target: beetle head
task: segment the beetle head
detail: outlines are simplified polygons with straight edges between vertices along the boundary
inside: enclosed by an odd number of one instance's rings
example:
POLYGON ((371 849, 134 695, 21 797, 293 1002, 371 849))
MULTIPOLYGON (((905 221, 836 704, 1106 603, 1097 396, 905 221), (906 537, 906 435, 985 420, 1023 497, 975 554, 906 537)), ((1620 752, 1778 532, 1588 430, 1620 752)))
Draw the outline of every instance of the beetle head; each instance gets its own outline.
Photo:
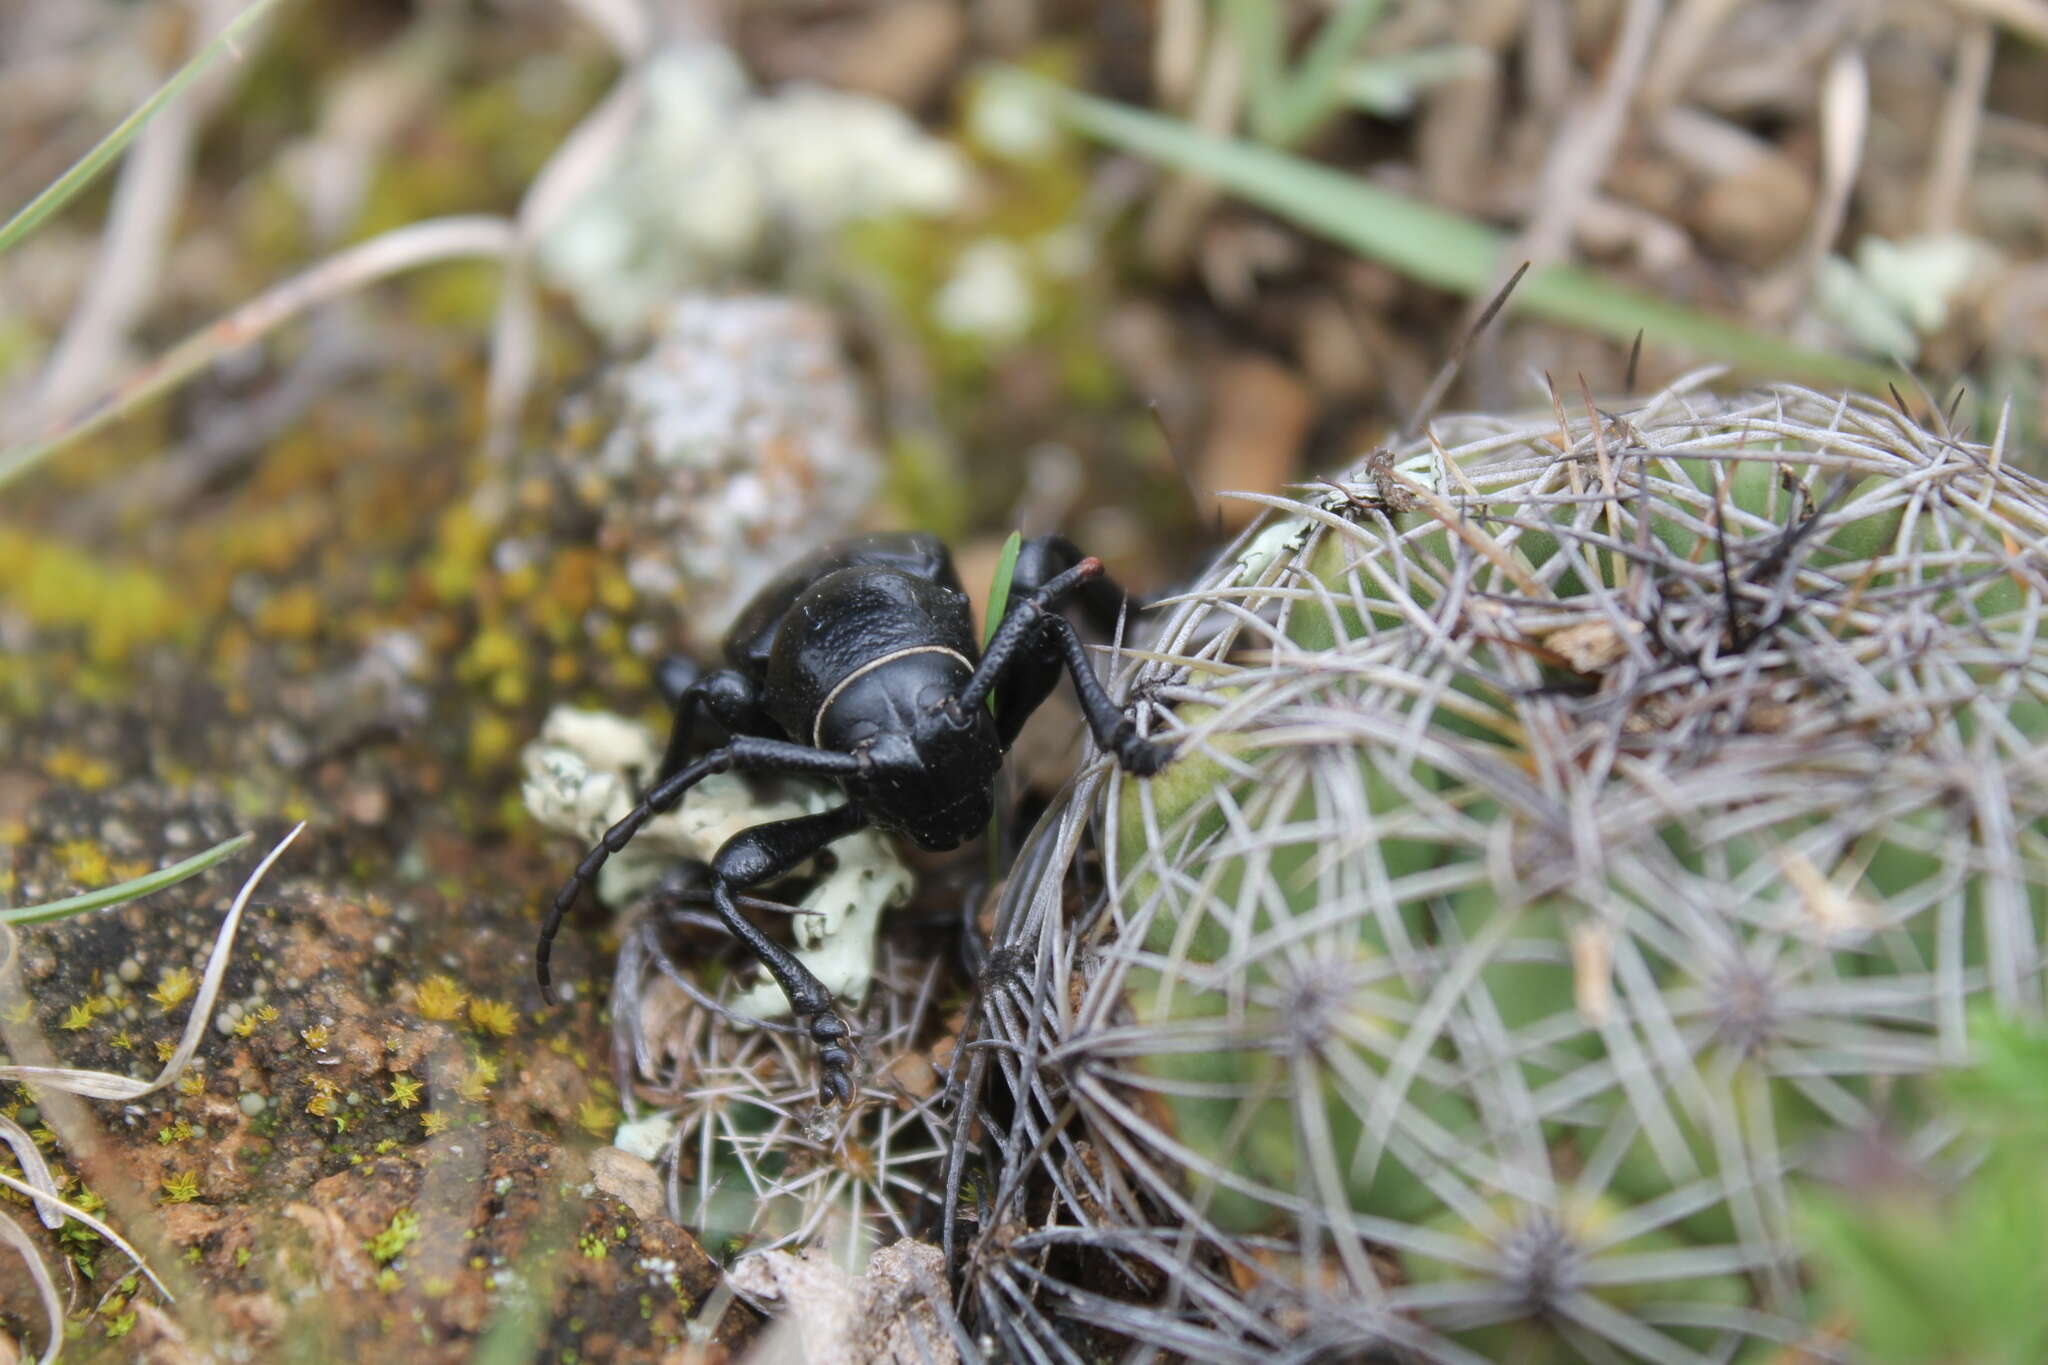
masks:
POLYGON ((867 748, 868 768, 853 793, 877 824, 929 850, 950 850, 985 830, 993 812, 993 783, 1003 757, 993 719, 983 707, 971 711, 937 706, 920 709, 908 734, 899 731, 878 735, 867 748))

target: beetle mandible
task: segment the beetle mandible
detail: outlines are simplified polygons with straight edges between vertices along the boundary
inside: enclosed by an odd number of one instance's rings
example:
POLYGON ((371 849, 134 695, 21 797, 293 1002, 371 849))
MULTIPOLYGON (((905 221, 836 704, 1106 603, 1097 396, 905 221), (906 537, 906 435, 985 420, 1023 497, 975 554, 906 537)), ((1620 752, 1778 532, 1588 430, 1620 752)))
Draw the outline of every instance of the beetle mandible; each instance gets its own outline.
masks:
POLYGON ((803 559, 768 584, 743 611, 724 642, 727 667, 683 682, 683 671, 663 669, 663 693, 675 708, 670 738, 654 782, 631 811, 605 832, 555 897, 541 931, 535 963, 544 998, 554 1003, 549 964, 552 942, 566 913, 610 857, 708 775, 729 770, 831 778, 849 797, 842 807, 743 830, 721 846, 711 862, 711 900, 720 919, 774 977, 820 1051, 823 1102, 846 1102, 852 1094, 850 1033, 829 992, 795 956, 739 913, 734 893, 788 873, 833 841, 871 824, 934 851, 954 848, 988 826, 996 774, 1024 721, 1052 691, 1063 668, 1072 676, 1090 731, 1125 771, 1142 777, 1160 771, 1173 749, 1139 735, 1097 680, 1078 634, 1052 607, 1069 594, 1097 624, 1114 623, 1125 597, 1096 560, 1055 534, 1023 543, 1000 622, 983 652, 975 642, 970 604, 943 543, 927 533, 889 533, 831 545, 803 559), (727 743, 699 753, 700 722, 708 718, 726 731, 727 743))

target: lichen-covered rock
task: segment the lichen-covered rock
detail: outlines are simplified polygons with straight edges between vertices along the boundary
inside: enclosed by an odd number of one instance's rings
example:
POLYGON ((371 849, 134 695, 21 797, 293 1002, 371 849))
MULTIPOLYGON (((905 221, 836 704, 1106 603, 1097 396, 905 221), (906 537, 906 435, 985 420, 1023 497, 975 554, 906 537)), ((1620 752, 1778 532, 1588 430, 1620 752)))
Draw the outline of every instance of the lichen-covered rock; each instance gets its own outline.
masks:
MULTIPOLYGON (((584 1357, 657 1362, 698 1331, 737 1346, 755 1321, 743 1308, 706 1320, 720 1272, 694 1239, 664 1214, 651 1170, 591 1160, 562 1135, 609 1136, 620 1109, 603 1061, 571 1045, 592 1012, 535 1017, 529 961, 503 947, 531 934, 523 896, 492 893, 528 877, 440 828, 425 835, 410 876, 358 859, 360 834, 328 823, 288 851, 247 911, 198 1053, 172 1085, 130 1103, 92 1102, 0 1083, 0 1108, 39 1138, 62 1193, 134 1240, 181 1297, 175 1306, 125 1288, 83 1320, 66 1359, 205 1359, 215 1327, 268 1354, 316 1332, 334 1353, 397 1352, 407 1359, 467 1361, 496 1323, 584 1357)), ((19 932, 17 994, 0 1001, 5 1060, 154 1077, 184 1028, 225 907, 252 854, 148 898, 19 932)), ((212 784, 197 780, 178 796, 136 780, 87 791, 46 778, 7 822, 8 901, 39 902, 164 866, 234 832, 240 824, 212 784)), ((47 1264, 69 1260, 104 1287, 131 1273, 126 1257, 77 1224, 52 1232, 18 1217, 47 1264)), ((38 1309, 7 1294, 0 1311, 40 1341, 38 1309)), ((25 782, 22 770, 0 762, 0 786, 25 782)))
MULTIPOLYGON (((829 313, 782 297, 690 295, 672 301, 651 343, 610 367, 564 405, 558 440, 522 454, 444 518, 433 584, 444 600, 475 617, 456 663, 456 679, 504 711, 533 717, 536 703, 591 685, 653 701, 654 665, 674 653, 714 662, 730 622, 760 587, 818 543, 849 533, 881 480, 881 464, 865 433, 860 398, 829 313)), ((510 758, 518 745, 503 733, 491 744, 492 758, 510 758)))
POLYGON ((765 261, 770 245, 814 246, 843 224, 900 213, 941 214, 959 205, 967 188, 967 166, 955 148, 924 133, 906 113, 874 97, 800 84, 758 96, 734 55, 721 45, 679 44, 653 57, 641 72, 646 97, 640 122, 611 174, 581 200, 542 241, 540 259, 549 276, 573 295, 588 319, 619 341, 640 336, 657 302, 675 293, 716 284, 765 261))

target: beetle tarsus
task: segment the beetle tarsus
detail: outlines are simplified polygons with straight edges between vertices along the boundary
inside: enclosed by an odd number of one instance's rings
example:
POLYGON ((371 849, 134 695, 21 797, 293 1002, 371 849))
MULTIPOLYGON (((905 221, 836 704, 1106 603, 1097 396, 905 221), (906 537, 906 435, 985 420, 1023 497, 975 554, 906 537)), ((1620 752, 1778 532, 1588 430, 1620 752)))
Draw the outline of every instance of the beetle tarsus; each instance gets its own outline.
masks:
POLYGON ((853 1094, 850 1071, 855 1058, 849 1044, 850 1030, 842 1018, 829 1009, 813 1017, 809 1028, 810 1036, 818 1046, 821 1066, 820 1089, 821 1102, 827 1105, 850 1103, 853 1094))

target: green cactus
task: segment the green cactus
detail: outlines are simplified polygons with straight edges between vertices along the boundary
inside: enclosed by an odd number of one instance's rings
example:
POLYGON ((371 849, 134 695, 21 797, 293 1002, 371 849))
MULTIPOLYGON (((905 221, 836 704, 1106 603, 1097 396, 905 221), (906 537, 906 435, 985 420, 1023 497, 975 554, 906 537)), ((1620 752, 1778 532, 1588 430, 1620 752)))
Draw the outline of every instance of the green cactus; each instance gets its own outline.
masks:
POLYGON ((1621 418, 1443 422, 1444 439, 1379 454, 1300 501, 1277 505, 1170 614, 1122 678, 1169 709, 1182 756, 1149 783, 1092 768, 1046 817, 1005 889, 996 942, 1034 964, 984 1010, 1015 1103, 997 1195, 1007 1252, 976 1256, 972 1288, 1019 1352, 1101 1331, 1210 1360, 1398 1348, 1427 1361, 1743 1360, 1822 1335, 1805 1295, 1788 1181, 1845 1144, 1894 1131, 1930 1160, 1953 1131, 1927 1079, 1967 1057, 1971 1005, 2037 1011, 2048 906, 2048 489, 1987 450, 1919 429, 1887 407, 1787 388, 1730 400, 1674 390, 1621 418))

